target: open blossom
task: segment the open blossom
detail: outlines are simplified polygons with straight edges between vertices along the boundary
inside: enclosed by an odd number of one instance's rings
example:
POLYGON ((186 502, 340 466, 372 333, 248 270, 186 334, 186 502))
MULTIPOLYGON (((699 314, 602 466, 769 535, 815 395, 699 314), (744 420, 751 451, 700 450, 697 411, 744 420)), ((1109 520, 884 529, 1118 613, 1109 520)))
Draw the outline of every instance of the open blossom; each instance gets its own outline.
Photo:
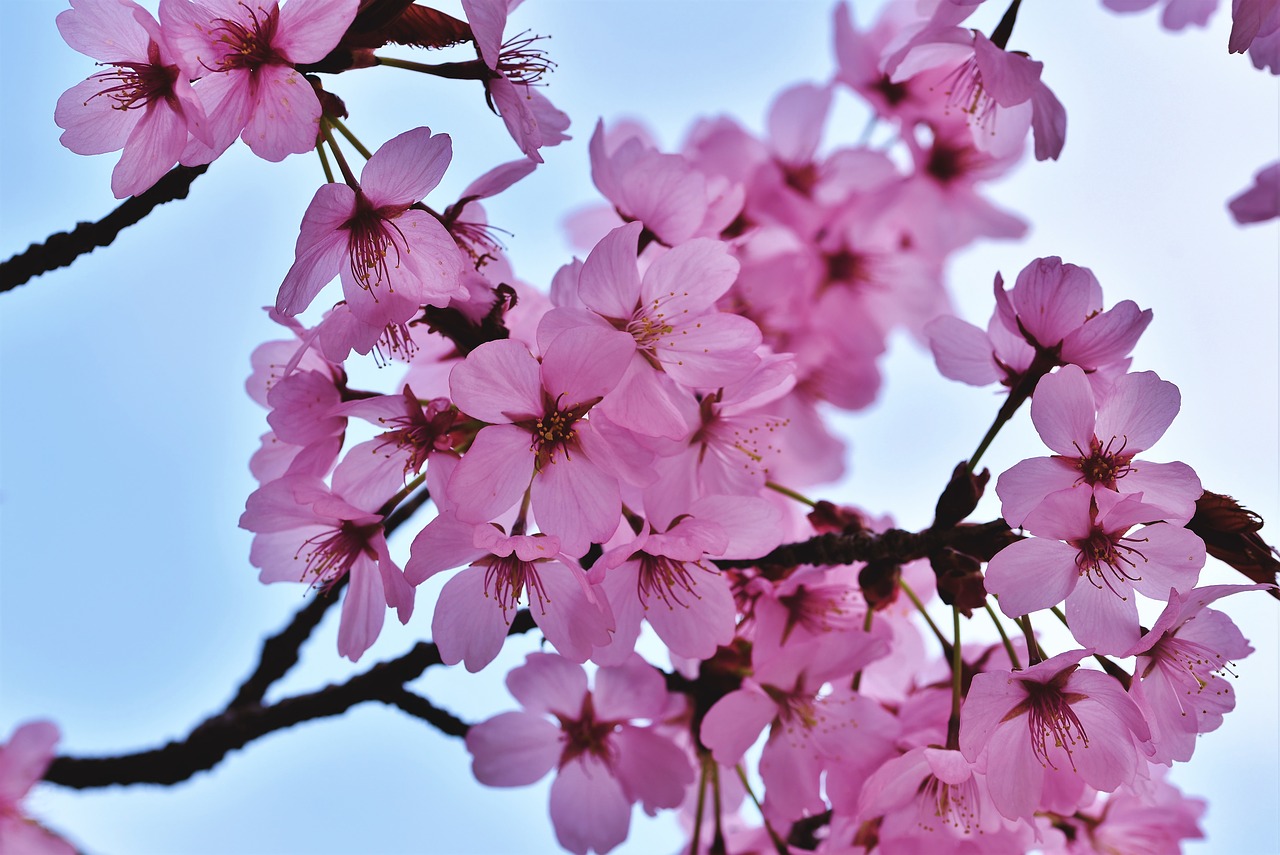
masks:
POLYGON ((259 569, 262 582, 302 582, 324 590, 349 575, 350 583, 344 597, 338 640, 338 653, 355 662, 379 636, 387 608, 395 608, 402 623, 407 622, 413 610, 414 591, 390 556, 376 499, 353 498, 365 462, 350 454, 335 470, 332 490, 314 476, 290 475, 268 483, 249 496, 239 526, 255 533, 249 561, 259 569))
POLYGON ((240 136, 255 154, 269 161, 279 161, 290 154, 308 152, 316 146, 322 109, 313 87, 293 66, 321 60, 338 42, 356 15, 359 0, 291 0, 282 9, 277 3, 260 0, 162 0, 161 20, 182 60, 183 71, 192 79, 200 78, 198 89, 210 117, 210 140, 193 142, 182 155, 184 164, 206 163, 219 156, 240 136))
POLYGON ((57 15, 57 27, 68 44, 107 67, 61 95, 55 110, 55 122, 64 129, 60 143, 78 154, 98 154, 124 149, 112 176, 112 192, 118 198, 139 194, 152 186, 179 159, 191 136, 208 140, 205 111, 154 18, 131 0, 73 0, 73 8, 57 15))
POLYGON ((1135 458, 1154 444, 1165 432, 1180 408, 1179 389, 1150 371, 1120 376, 1106 397, 1098 401, 1082 369, 1070 364, 1053 374, 1047 375, 1037 384, 1030 414, 1037 431, 1056 455, 1022 461, 1001 475, 996 488, 1002 502, 1002 516, 1012 526, 1021 526, 1028 515, 1047 495, 1064 489, 1107 490, 1124 494, 1142 493, 1144 503, 1161 509, 1167 522, 1184 524, 1191 518, 1203 490, 1195 472, 1183 462, 1149 463, 1135 458))
POLYGON ((478 672, 494 659, 502 647, 520 604, 527 601, 534 621, 558 652, 575 663, 587 660, 594 646, 607 645, 614 622, 602 592, 588 585, 585 574, 576 561, 560 552, 560 540, 552 535, 508 535, 494 524, 468 524, 457 519, 448 496, 432 491, 443 510, 414 539, 405 578, 415 586, 441 571, 468 565, 443 585, 432 620, 432 636, 446 665, 462 662, 469 671, 478 672))
POLYGON ((993 804, 1006 818, 1030 820, 1038 808, 1072 813, 1085 784, 1107 792, 1132 782, 1138 771, 1139 747, 1147 742, 1151 734, 1136 705, 1113 678, 1100 672, 1079 669, 1079 661, 1093 651, 1078 650, 1060 654, 1023 671, 999 671, 976 674, 961 711, 959 746, 965 759, 983 766, 980 757, 985 755, 986 780, 993 804))
POLYGON ((522 0, 462 0, 462 5, 473 34, 478 52, 492 73, 483 83, 491 105, 501 117, 513 139, 530 160, 539 163, 543 161, 538 149, 545 146, 553 146, 570 138, 564 132, 569 126, 569 118, 533 87, 554 65, 541 50, 532 46, 539 38, 520 34, 503 42, 502 38, 508 15, 522 0))
POLYGON ((460 250, 443 226, 428 212, 412 207, 437 186, 452 156, 450 136, 432 133, 424 127, 407 131, 384 144, 365 165, 357 187, 332 182, 319 188, 305 213, 295 251, 295 261, 281 285, 276 305, 281 314, 295 315, 306 309, 322 288, 338 274, 348 306, 356 317, 376 327, 402 323, 416 315, 422 305, 446 306, 452 299, 467 300, 467 293, 458 280, 464 264, 460 250))
POLYGON ((1013 618, 1066 601, 1066 615, 1072 632, 1079 641, 1107 654, 1120 653, 1138 641, 1139 625, 1135 591, 1155 600, 1166 600, 1171 588, 1184 591, 1194 586, 1207 555, 1203 541, 1187 529, 1161 522, 1130 533, 1134 526, 1159 517, 1161 512, 1143 503, 1141 493, 1125 495, 1104 491, 1066 490, 1049 495, 1026 519, 1025 527, 1037 536, 1010 544, 990 560, 985 579, 987 590, 998 597, 1001 611, 1013 618))
POLYGON ((980 32, 956 27, 928 26, 918 34, 888 62, 892 83, 901 83, 921 72, 938 68, 952 69, 946 80, 949 103, 967 117, 977 147, 999 154, 1020 148, 1029 128, 1033 131, 1036 159, 1057 159, 1065 142, 1066 114, 1062 105, 1040 78, 1043 64, 1021 53, 1002 49, 980 32))
POLYGON ((75 855, 75 848, 27 816, 22 809, 21 802, 31 788, 40 781, 54 757, 54 747, 61 736, 56 725, 48 721, 32 721, 19 726, 10 737, 8 742, 0 746, 0 852, 22 855, 75 855))
POLYGON ((596 672, 594 690, 588 690, 587 676, 581 667, 555 655, 535 653, 507 676, 507 686, 525 710, 503 713, 471 727, 465 736, 476 779, 487 786, 508 787, 530 785, 555 769, 550 798, 550 815, 560 845, 577 855, 608 852, 627 838, 632 805, 639 801, 650 815, 662 808, 677 808, 694 776, 688 755, 667 737, 635 720, 660 720, 669 701, 661 674, 635 655, 620 665, 602 667, 596 672))
POLYGON ((635 348, 633 338, 620 331, 579 328, 565 331, 553 341, 540 362, 520 343, 509 339, 484 343, 453 369, 450 379, 451 394, 460 411, 491 424, 481 429, 450 480, 448 488, 462 522, 486 523, 513 506, 530 489, 533 513, 543 531, 558 536, 566 553, 580 557, 592 541, 602 542, 617 529, 621 511, 620 486, 610 467, 610 448, 587 415, 618 383, 635 348))
POLYGON ((1151 725, 1156 748, 1152 761, 1164 763, 1190 760, 1198 734, 1212 731, 1222 724, 1223 715, 1236 707, 1230 663, 1251 654, 1254 650, 1227 614, 1206 607, 1217 599, 1240 592, 1273 588, 1267 585, 1217 585, 1193 589, 1184 594, 1171 590, 1167 607, 1153 624, 1150 631, 1122 655, 1136 656, 1135 675, 1131 693, 1151 725))

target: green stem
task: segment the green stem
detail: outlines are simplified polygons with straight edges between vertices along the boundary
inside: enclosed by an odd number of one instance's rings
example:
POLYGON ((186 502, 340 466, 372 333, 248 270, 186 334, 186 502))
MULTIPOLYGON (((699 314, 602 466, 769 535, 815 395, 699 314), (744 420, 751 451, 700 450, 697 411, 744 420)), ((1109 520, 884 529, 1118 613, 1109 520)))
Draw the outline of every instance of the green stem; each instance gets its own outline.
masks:
MULTIPOLYGON (((869 633, 872 629, 874 614, 874 610, 869 607, 864 618, 863 631, 869 633)), ((862 674, 861 667, 854 675, 851 684, 851 690, 855 692, 859 691, 862 674)))
POLYGON ((795 491, 771 481, 767 481, 765 486, 779 493, 811 507, 816 507, 816 502, 795 491))
POLYGON ((316 151, 319 157, 326 179, 326 183, 334 183, 334 175, 323 145, 316 145, 316 151))
POLYGON ((690 855, 699 855, 700 841, 705 805, 706 792, 708 783, 708 763, 714 762, 709 755, 703 754, 700 759, 700 773, 698 794, 695 811, 695 816, 690 849, 690 855))
POLYGON ((1027 642, 1029 665, 1034 665, 1044 660, 1043 652, 1034 636, 1034 632, 1029 615, 1024 615, 1017 620, 1027 642))
POLYGON ((333 136, 329 119, 323 119, 320 123, 320 130, 330 148, 346 182, 353 188, 359 188, 359 183, 349 165, 339 149, 333 136))
POLYGON ((941 632, 937 625, 931 618, 922 602, 906 582, 900 579, 899 585, 918 610, 942 646, 945 653, 949 658, 952 652, 952 645, 941 632))
POLYGON ((960 613, 959 608, 953 605, 953 642, 951 667, 952 671, 952 703, 948 729, 946 748, 952 750, 958 749, 962 684, 963 664, 960 634, 960 613))
POLYGON ((789 850, 785 841, 781 838, 765 816, 762 804, 755 794, 749 782, 742 764, 740 762, 735 769, 746 792, 761 815, 764 826, 773 843, 776 850, 780 855, 789 855, 789 850))
POLYGON ((997 614, 991 606, 989 602, 984 601, 984 607, 991 617, 1000 636, 1003 644, 1010 658, 1013 670, 1022 670, 1019 657, 997 614))
POLYGON ((328 117, 328 121, 349 141, 366 160, 370 159, 372 155, 369 151, 345 125, 341 120, 335 117, 328 117))

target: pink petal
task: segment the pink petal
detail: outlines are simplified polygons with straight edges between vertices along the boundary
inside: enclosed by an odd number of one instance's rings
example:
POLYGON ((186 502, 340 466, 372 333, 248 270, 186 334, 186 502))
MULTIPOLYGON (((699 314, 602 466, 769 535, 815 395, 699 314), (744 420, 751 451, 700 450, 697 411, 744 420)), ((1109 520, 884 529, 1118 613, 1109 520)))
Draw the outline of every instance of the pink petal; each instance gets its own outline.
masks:
POLYGON ((358 10, 360 0, 288 0, 280 10, 277 31, 270 46, 296 64, 314 63, 320 60, 336 46, 353 20, 358 10))
POLYGON ((630 319, 640 299, 640 278, 636 267, 638 238, 643 226, 641 222, 633 222, 612 230, 594 247, 584 263, 579 277, 578 296, 584 304, 606 318, 630 319))
POLYGON ((471 523, 486 523, 513 506, 529 486, 534 473, 535 457, 528 432, 512 425, 494 425, 481 430, 451 477, 447 488, 450 498, 457 503, 458 519, 471 523))
POLYGON ((694 780, 693 768, 688 755, 669 739, 651 730, 624 725, 611 739, 617 751, 616 771, 630 800, 639 800, 650 816, 659 809, 679 807, 689 786, 694 780))
POLYGON ((1058 454, 1068 457, 1086 457, 1095 434, 1095 409, 1093 392, 1082 370, 1077 365, 1067 365, 1054 374, 1046 375, 1037 384, 1032 403, 1032 419, 1037 431, 1047 446, 1058 454))
POLYGON ((1030 100, 1043 68, 1043 64, 1016 53, 1006 51, 996 46, 982 33, 975 33, 974 55, 982 81, 983 89, 1002 107, 1010 107, 1030 100))
POLYGON ((544 162, 538 150, 542 143, 538 122, 533 112, 528 87, 516 85, 504 75, 486 81, 486 87, 498 112, 512 137, 522 152, 530 159, 539 163, 544 162))
POLYGON ((137 61, 146 58, 151 39, 146 30, 135 18, 135 13, 143 10, 134 3, 127 0, 73 0, 72 9, 63 11, 56 16, 56 24, 62 37, 72 48, 97 60, 108 63, 119 61, 137 61))
POLYGON ((1084 325, 1066 337, 1063 343, 1061 358, 1085 368, 1094 368, 1124 358, 1132 349, 1152 318, 1152 310, 1140 310, 1133 301, 1126 300, 1117 304, 1109 310, 1089 319, 1084 325))
POLYGON ((310 83, 292 67, 266 65, 257 70, 255 77, 257 85, 251 113, 242 133, 242 139, 256 155, 272 162, 279 162, 290 154, 307 152, 316 147, 321 111, 319 101, 310 83))
POLYGON ((603 471, 582 454, 558 459, 542 469, 533 480, 532 489, 533 512, 542 530, 559 536, 565 553, 576 557, 584 554, 592 542, 603 542, 616 530, 621 512, 621 501, 617 479, 603 471))
POLYGON ((502 647, 514 616, 514 608, 509 614, 485 588, 486 567, 478 566, 463 570, 448 581, 441 590, 432 621, 432 636, 439 649, 442 662, 448 666, 463 662, 467 670, 473 673, 482 669, 494 659, 502 647))
POLYGON ((24 723, 16 729, 5 744, 0 747, 0 805, 8 806, 16 803, 41 779, 55 755, 54 748, 60 738, 59 730, 53 722, 40 720, 24 723))
POLYGON ((624 721, 634 719, 653 719, 659 717, 667 701, 665 682, 660 672, 637 655, 633 655, 619 665, 599 668, 595 678, 593 700, 597 719, 624 721))
POLYGON ((479 782, 487 786, 500 787, 526 786, 540 779, 553 769, 562 752, 559 727, 544 718, 524 712, 513 711, 498 715, 474 725, 468 730, 465 738, 467 750, 471 753, 473 774, 479 782))
POLYGON ((757 739, 762 731, 777 716, 777 705, 759 689, 744 688, 732 691, 714 704, 703 719, 700 731, 700 740, 712 753, 717 762, 725 766, 734 766, 757 739))
POLYGON ((733 640, 737 613, 734 599, 727 580, 719 573, 703 570, 693 565, 687 565, 689 590, 674 589, 666 600, 658 596, 650 596, 645 604, 645 616, 658 635, 674 654, 695 659, 709 659, 715 652, 717 647, 728 644, 733 640))
POLYGON ((537 164, 526 158, 497 166, 483 174, 468 185, 459 196, 460 199, 479 199, 492 197, 505 190, 533 172, 537 164))
POLYGON ((587 692, 587 677, 582 667, 554 654, 536 653, 528 655, 525 664, 509 672, 506 678, 506 685, 511 694, 530 712, 553 715, 572 721, 580 717, 587 692))
POLYGON ((566 331, 556 338, 543 357, 541 369, 542 383, 548 393, 563 406, 572 406, 601 399, 615 387, 626 369, 635 350, 635 341, 629 334, 619 331, 590 328, 579 328, 566 331))
POLYGON ((508 16, 507 0, 461 0, 466 19, 471 28, 475 43, 486 65, 491 69, 496 69, 498 65, 502 36, 508 16))
POLYGON ((611 775, 607 766, 593 754, 583 754, 561 767, 551 787, 550 812, 558 843, 576 855, 584 855, 590 850, 604 854, 621 843, 627 838, 631 808, 619 781, 611 775))
POLYGON ((340 655, 356 662, 378 637, 384 621, 387 607, 380 577, 369 558, 357 559, 350 572, 350 581, 344 596, 338 638, 338 651, 340 655))
POLYGON ((1135 454, 1151 447, 1165 432, 1180 410, 1180 394, 1176 385, 1160 379, 1154 372, 1127 373, 1116 381, 1109 396, 1099 407, 1096 434, 1104 448, 1114 437, 1116 450, 1123 444, 1126 453, 1135 454))
POLYGON ((410 557, 405 567, 405 574, 409 583, 416 586, 440 572, 470 564, 485 554, 484 550, 473 544, 476 525, 460 522, 452 511, 442 511, 417 534, 412 543, 410 557))
POLYGON ((1043 84, 1039 84, 1033 88, 1031 99, 1032 107, 1032 128, 1034 140, 1034 154, 1037 160, 1058 159, 1065 143, 1067 120, 1065 108, 1048 87, 1043 84))
MULTIPOLYGON (((1090 647, 1105 655, 1119 654, 1133 646, 1139 637, 1138 611, 1134 592, 1128 584, 1115 583, 1114 589, 1092 577, 1077 585, 1066 599, 1066 616, 1073 635, 1082 645, 1090 647)), ((1103 568, 1102 573, 1110 575, 1111 571, 1103 568)))
POLYGON ((949 314, 934 319, 925 325, 925 333, 939 371, 947 378, 975 386, 987 385, 1001 378, 992 355, 991 341, 986 333, 977 327, 949 314))
POLYGON ((460 410, 474 418, 493 423, 513 422, 543 416, 542 385, 539 364, 522 343, 506 339, 483 344, 471 352, 464 361, 455 366, 450 376, 450 394, 460 410))
POLYGON ((59 141, 65 147, 76 154, 91 155, 121 150, 135 125, 142 118, 142 110, 116 110, 110 97, 98 95, 109 84, 91 77, 64 92, 59 98, 54 113, 55 124, 64 129, 59 141))
POLYGON ((988 566, 986 576, 986 589, 998 597, 1001 611, 1008 616, 1016 617, 1053 606, 1063 601, 1076 585, 1080 575, 1075 563, 1079 550, 1061 541, 1035 537, 1012 544, 993 557, 988 566))
POLYGON ((739 273, 740 265, 729 253, 725 245, 717 240, 699 238, 684 243, 659 257, 645 273, 640 291, 640 300, 643 305, 661 305, 661 312, 674 321, 678 321, 681 315, 701 313, 708 310, 731 286, 739 273))
POLYGON ((360 186, 373 207, 412 204, 423 199, 438 185, 452 158, 451 137, 445 133, 432 135, 429 128, 419 127, 403 133, 386 142, 365 165, 361 174, 360 186))
MULTIPOLYGON (((997 493, 1001 500, 1001 514, 1009 525, 1016 528, 1024 525, 1026 519, 1050 493, 1074 488, 1081 477, 1080 470, 1060 458, 1052 457, 1041 457, 1021 461, 1005 472, 1001 474, 997 482, 997 493)), ((1086 485, 1082 489, 1089 490, 1086 485)))
POLYGON ((787 164, 799 165, 811 162, 820 143, 832 98, 832 87, 809 84, 798 84, 783 91, 775 99, 769 110, 767 121, 767 132, 771 147, 778 159, 787 164))
POLYGON ((1011 819, 1024 819, 1030 822, 1039 803, 1044 784, 1044 769, 1031 747, 1035 734, 1030 733, 1026 716, 1022 715, 996 728, 988 744, 987 780, 992 802, 1004 817, 1011 819))

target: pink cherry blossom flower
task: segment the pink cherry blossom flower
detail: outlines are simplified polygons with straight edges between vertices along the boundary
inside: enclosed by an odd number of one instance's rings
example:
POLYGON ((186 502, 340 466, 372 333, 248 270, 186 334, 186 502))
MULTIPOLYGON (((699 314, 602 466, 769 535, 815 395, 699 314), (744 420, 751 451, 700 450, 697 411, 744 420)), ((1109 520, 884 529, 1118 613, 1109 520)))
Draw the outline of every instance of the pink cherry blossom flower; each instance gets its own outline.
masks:
POLYGON ((694 659, 709 659, 719 646, 730 644, 735 634, 737 612, 728 577, 709 563, 712 558, 754 558, 766 554, 781 541, 781 513, 767 501, 756 497, 711 496, 698 500, 679 514, 664 513, 656 518, 664 530, 652 531, 647 520, 639 534, 612 545, 593 566, 593 576, 599 575, 617 621, 617 630, 609 646, 592 654, 593 662, 615 665, 633 651, 642 619, 646 619, 673 654, 694 659))
POLYGON ((1122 787, 1105 799, 1080 810, 1066 825, 1075 830, 1074 844, 1064 851, 1073 855, 1091 853, 1133 853, 1137 855, 1175 855, 1183 851, 1182 841, 1203 839, 1205 835, 1199 824, 1207 809, 1204 799, 1189 798, 1167 781, 1167 770, 1159 766, 1150 766, 1148 780, 1138 779, 1133 785, 1122 787))
POLYGON ((616 424, 640 433, 682 440, 688 433, 684 413, 696 405, 689 394, 658 375, 665 375, 687 389, 714 389, 745 377, 760 362, 754 351, 761 341, 759 329, 747 318, 717 310, 716 302, 732 285, 739 266, 722 244, 708 239, 694 239, 658 256, 641 277, 636 268, 637 244, 642 224, 632 223, 612 230, 591 252, 578 275, 576 297, 585 308, 560 308, 548 313, 539 327, 539 341, 544 350, 563 329, 592 325, 626 331, 635 341, 635 351, 623 380, 603 410, 616 424))
POLYGON ((463 8, 475 39, 476 47, 483 61, 493 73, 483 81, 490 104, 501 117, 513 139, 530 160, 541 163, 540 147, 555 145, 570 138, 563 133, 569 126, 569 118, 533 87, 554 64, 534 45, 540 37, 521 34, 502 41, 508 14, 523 0, 462 0, 463 8))
MULTIPOLYGON (((1232 0, 1232 28, 1229 39, 1229 52, 1234 53, 1252 52, 1252 48, 1260 41, 1272 38, 1280 31, 1280 3, 1275 0, 1232 0)), ((1260 68, 1264 66, 1257 64, 1255 56, 1255 64, 1260 68)))
POLYGON ((985 332, 950 315, 934 319, 925 329, 939 370, 946 377, 978 386, 997 381, 1014 388, 1026 378, 1033 383, 1055 366, 1077 364, 1087 373, 1109 371, 1124 361, 1153 316, 1150 310, 1141 310, 1128 299, 1103 312, 1101 286, 1089 269, 1063 262, 1057 257, 1036 259, 1020 272, 1013 288, 1005 291, 1003 278, 998 273, 994 283, 996 310, 985 332))
POLYGON ((1036 809, 1059 810, 1061 805, 1043 805, 1047 779, 1053 772, 1065 779, 1060 783, 1075 784, 1075 797, 1062 799, 1073 803, 1084 784, 1109 792, 1132 782, 1139 769, 1139 746, 1147 743, 1151 734, 1136 705, 1113 678, 1096 671, 1078 670, 1080 661, 1093 651, 1077 650, 1060 654, 1023 671, 1001 671, 976 674, 961 711, 959 745, 964 758, 984 768, 991 798, 997 810, 1007 818, 1031 820, 1036 809))
POLYGON ((742 207, 744 189, 723 177, 707 174, 681 155, 658 152, 635 128, 627 129, 626 136, 612 135, 607 140, 602 120, 597 125, 590 142, 591 171, 594 184, 624 218, 639 221, 665 245, 674 246, 696 237, 717 237, 735 219, 742 207))
POLYGON ((414 538, 405 578, 415 586, 442 571, 466 565, 467 569, 452 577, 441 591, 432 620, 432 635, 446 665, 462 663, 473 673, 487 666, 499 653, 522 601, 527 601, 534 621, 559 653, 572 661, 584 662, 595 646, 608 644, 614 621, 602 592, 589 585, 585 573, 576 561, 560 552, 560 540, 552 535, 508 535, 493 523, 471 524, 458 520, 446 492, 440 513, 414 538))
POLYGON ((1226 614, 1207 607, 1210 602, 1240 592, 1273 588, 1267 585, 1219 585, 1193 589, 1184 594, 1171 590, 1168 605, 1146 635, 1122 655, 1137 656, 1131 693, 1151 725, 1155 750, 1151 760, 1162 763, 1183 762, 1192 758, 1197 734, 1213 731, 1222 724, 1224 714, 1235 708, 1235 694, 1231 684, 1230 662, 1248 656, 1254 650, 1226 614))
POLYGON ((1228 203, 1228 207, 1234 219, 1241 224, 1248 224, 1267 221, 1280 216, 1280 162, 1276 162, 1255 173, 1253 185, 1231 199, 1228 203))
POLYGON ((31 788, 41 780, 54 757, 54 747, 61 736, 56 725, 48 721, 32 721, 19 726, 0 748, 0 851, 17 855, 74 855, 76 849, 25 814, 20 803, 31 788))
POLYGON ((97 154, 124 149, 112 176, 112 192, 118 198, 139 194, 152 186, 179 158, 191 135, 203 140, 209 140, 205 111, 154 18, 131 0, 72 0, 73 8, 57 15, 57 27, 69 45, 109 66, 61 95, 55 109, 55 122, 64 129, 60 142, 77 154, 97 154))
POLYGON ((632 804, 639 802, 650 815, 659 809, 678 807, 695 776, 687 753, 653 727, 636 724, 636 720, 657 721, 669 704, 662 676, 637 655, 620 665, 602 667, 596 672, 594 691, 589 691, 584 669, 556 655, 535 653, 507 676, 507 686, 525 710, 503 713, 471 727, 465 739, 477 781, 490 787, 528 786, 555 769, 550 798, 551 819, 560 845, 577 855, 608 852, 627 839, 632 804))
POLYGON ((424 304, 444 307, 451 300, 466 300, 468 296, 458 279, 464 264, 460 251, 443 226, 431 214, 413 206, 438 184, 451 158, 451 139, 445 134, 432 135, 429 127, 407 131, 384 144, 365 165, 358 187, 337 183, 324 184, 317 192, 304 215, 293 264, 280 287, 276 307, 284 315, 295 315, 307 308, 323 286, 339 274, 348 306, 356 317, 374 327, 402 323, 413 317, 424 304))
POLYGON ((980 32, 957 27, 929 26, 924 29, 886 63, 893 83, 900 83, 923 71, 942 68, 950 70, 947 81, 950 104, 967 118, 977 147, 999 154, 1021 147, 1028 129, 1033 130, 1036 160, 1057 159, 1065 142, 1066 114, 1062 105, 1040 78, 1043 65, 1018 52, 1001 49, 980 32))
POLYGON ((160 12, 165 31, 182 58, 182 68, 191 79, 201 78, 198 89, 210 117, 210 140, 193 142, 182 155, 184 164, 205 163, 217 157, 240 136, 255 154, 269 161, 279 161, 292 153, 305 153, 316 146, 322 108, 312 86, 293 66, 319 61, 336 45, 356 15, 360 0, 292 0, 283 7, 263 0, 162 0, 160 12))
POLYGON ((622 507, 617 478, 610 472, 610 448, 587 415, 617 385, 636 347, 632 337, 620 331, 580 328, 565 331, 554 340, 539 363, 521 343, 509 339, 484 343, 453 369, 450 379, 452 397, 459 409, 470 416, 490 423, 479 432, 449 482, 449 493, 458 506, 458 519, 476 524, 490 521, 513 506, 527 490, 531 490, 532 511, 544 533, 558 535, 567 554, 582 556, 592 541, 602 542, 617 529, 622 507))
POLYGON ((1110 655, 1130 648, 1139 638, 1139 624, 1135 592, 1160 601, 1166 600, 1170 589, 1189 590, 1195 583, 1207 557, 1203 541, 1187 529, 1163 523, 1148 525, 1130 534, 1131 527, 1160 516, 1160 511, 1144 504, 1140 492, 1124 496, 1106 491, 1065 490, 1049 495, 1026 519, 1025 526, 1037 536, 1011 544, 992 558, 986 571, 986 589, 998 597, 1001 610, 1012 618, 1066 601, 1066 615, 1072 632, 1080 642, 1110 655))
POLYGON ((1151 372, 1127 374, 1118 379, 1107 396, 1098 402, 1082 368, 1069 364, 1054 374, 1047 375, 1037 384, 1031 410, 1032 420, 1039 434, 1056 455, 1022 461, 1001 475, 996 486, 1002 502, 1002 515, 1011 526, 1019 527, 1045 496, 1064 489, 1109 490, 1123 494, 1142 493, 1144 503, 1161 510, 1165 521, 1181 525, 1189 521, 1203 490, 1195 472, 1184 463, 1148 463, 1135 457, 1152 446, 1163 434, 1179 410, 1180 396, 1177 387, 1151 372))
POLYGON ((262 582, 304 582, 324 591, 348 574, 351 580, 345 593, 338 639, 338 653, 356 662, 379 635, 388 606, 396 609, 402 624, 412 615, 414 592, 391 557, 385 539, 382 514, 376 511, 378 499, 370 501, 366 495, 354 500, 366 507, 351 504, 346 497, 355 494, 363 462, 359 456, 343 461, 335 471, 332 490, 314 476, 290 475, 268 483, 249 496, 239 526, 255 533, 249 561, 259 569, 262 582))

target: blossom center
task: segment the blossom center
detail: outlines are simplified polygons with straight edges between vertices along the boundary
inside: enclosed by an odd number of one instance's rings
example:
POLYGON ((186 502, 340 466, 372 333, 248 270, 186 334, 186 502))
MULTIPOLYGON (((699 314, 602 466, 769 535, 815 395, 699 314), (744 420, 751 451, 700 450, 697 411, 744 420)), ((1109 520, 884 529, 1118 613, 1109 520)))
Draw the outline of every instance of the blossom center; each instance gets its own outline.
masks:
POLYGON ((611 760, 609 737, 617 730, 617 721, 596 721, 592 697, 588 694, 584 697, 583 705, 578 718, 574 720, 559 716, 565 746, 560 761, 561 766, 584 754, 589 754, 599 757, 607 763, 611 760))
MULTIPOLYGON (((666 556, 656 556, 640 553, 640 570, 637 583, 638 595, 643 606, 647 611, 651 597, 662 601, 671 610, 677 606, 688 608, 690 604, 688 598, 701 599, 696 590, 696 582, 691 572, 690 563, 676 560, 666 556)), ((700 563, 693 561, 692 566, 704 570, 700 563)))
POLYGON ((1114 491, 1118 479, 1123 477, 1133 470, 1131 464, 1134 454, 1123 454, 1127 443, 1127 438, 1120 438, 1120 448, 1112 449, 1117 437, 1112 437, 1104 447, 1095 436, 1091 441, 1089 453, 1085 454, 1082 449, 1077 465, 1081 472, 1083 482, 1092 485, 1099 484, 1114 491))
POLYGON ((518 607, 522 595, 527 591, 531 607, 536 602, 541 614, 546 614, 546 607, 549 597, 542 586, 540 577, 533 563, 521 560, 513 554, 508 556, 493 556, 475 562, 487 565, 484 582, 485 596, 494 598, 504 613, 510 613, 518 607))
POLYGON ((113 101, 112 109, 127 110, 146 106, 153 102, 170 97, 179 74, 178 66, 162 64, 158 46, 153 40, 148 47, 148 62, 123 62, 111 63, 112 69, 93 75, 93 79, 107 85, 89 99, 104 96, 113 101))
POLYGON ((217 61, 217 66, 209 70, 223 72, 238 69, 255 70, 265 65, 288 65, 289 61, 275 50, 272 43, 277 31, 279 16, 278 6, 274 4, 270 11, 241 2, 240 6, 248 13, 248 22, 224 18, 215 20, 211 33, 224 48, 225 52, 217 61))
POLYGON ((1075 766, 1072 751, 1078 748, 1088 748, 1089 738, 1070 703, 1084 699, 1083 695, 1063 692, 1062 688, 1070 672, 1066 670, 1048 683, 1022 681, 1028 697, 1005 718, 1007 720, 1025 712, 1033 753, 1043 766, 1057 770, 1050 755, 1057 748, 1065 752, 1073 770, 1075 766))
POLYGON ((1146 563, 1147 559, 1138 549, 1125 545, 1124 541, 1139 543, 1146 542, 1146 538, 1130 538, 1120 537, 1095 527, 1087 539, 1071 542, 1079 551, 1075 561, 1078 570, 1097 588, 1107 587, 1123 599, 1126 595, 1115 588, 1115 582, 1127 589, 1132 582, 1141 580, 1142 575, 1133 575, 1130 571, 1136 569, 1139 561, 1146 563))
POLYGON ((312 584, 326 590, 348 573, 355 562, 363 554, 376 561, 377 553, 370 542, 382 530, 381 521, 360 526, 352 520, 342 520, 338 526, 307 539, 294 555, 294 559, 304 558, 304 569, 300 581, 307 581, 309 576, 312 584))
POLYGON ((406 206, 386 206, 374 208, 361 191, 357 190, 356 207, 352 215, 342 226, 348 233, 348 249, 351 273, 362 288, 368 290, 385 281, 389 290, 393 290, 390 284, 390 271, 393 267, 398 269, 401 261, 401 244, 406 255, 410 250, 403 233, 393 220, 406 210, 406 206), (394 257, 389 263, 388 256, 393 253, 394 257))
POLYGON ((530 85, 537 83, 546 73, 555 68, 556 64, 548 58, 544 50, 533 47, 538 41, 548 37, 529 34, 527 30, 502 43, 496 70, 509 78, 512 82, 530 85))

